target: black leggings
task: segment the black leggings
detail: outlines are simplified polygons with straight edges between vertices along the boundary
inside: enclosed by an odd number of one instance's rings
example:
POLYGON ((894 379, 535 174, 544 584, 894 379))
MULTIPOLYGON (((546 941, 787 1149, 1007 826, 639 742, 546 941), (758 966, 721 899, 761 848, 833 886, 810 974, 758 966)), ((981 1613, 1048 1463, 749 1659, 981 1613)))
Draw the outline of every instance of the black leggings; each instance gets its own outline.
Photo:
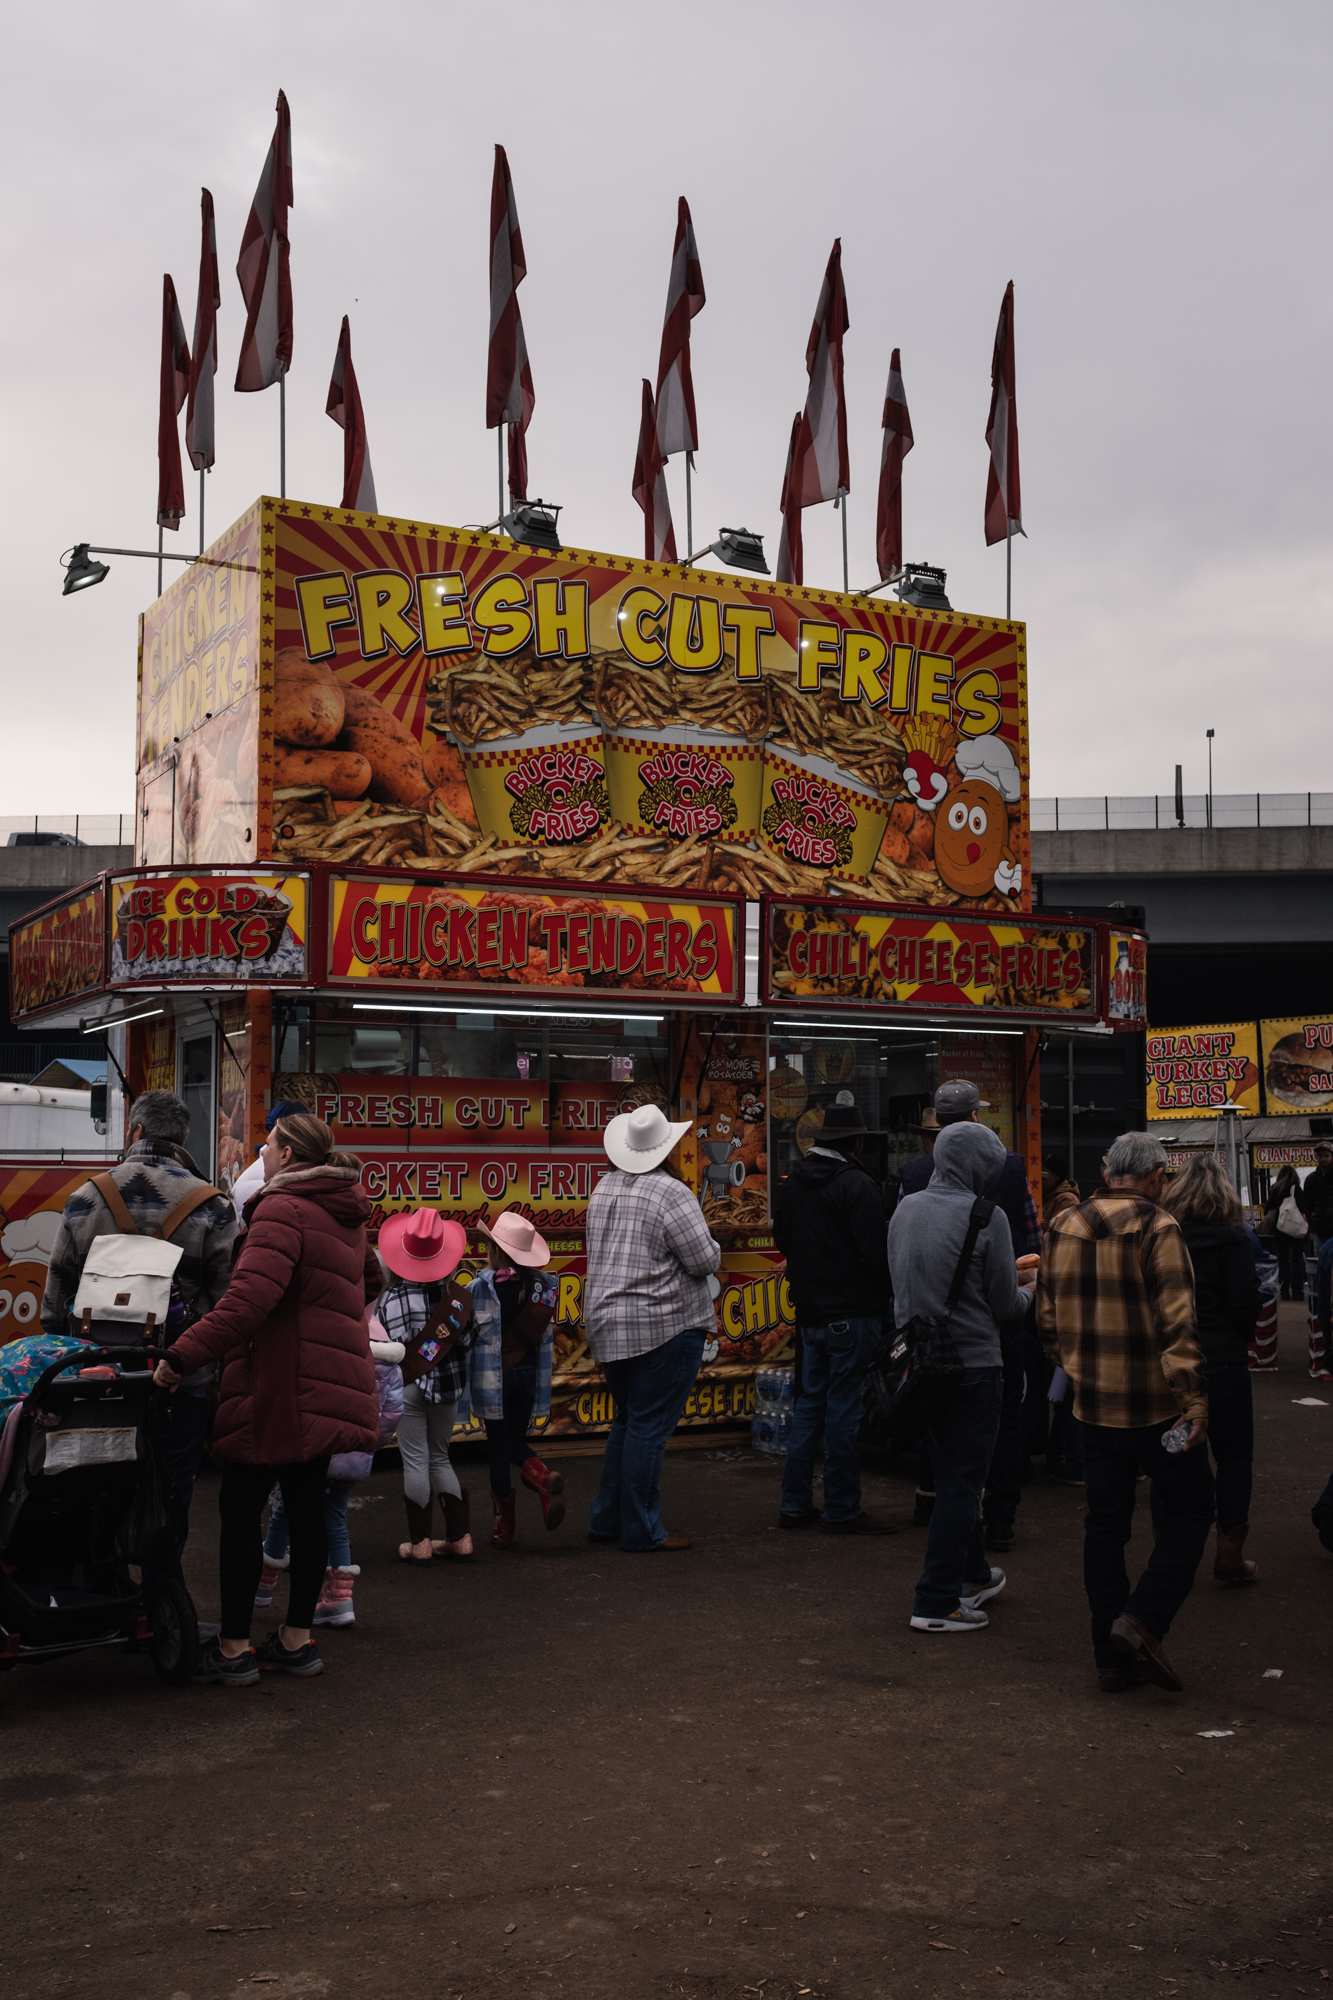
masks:
POLYGON ((491 1489, 497 1498, 508 1498, 513 1490, 510 1465, 521 1467, 537 1455, 526 1439, 536 1397, 537 1381, 536 1362, 503 1369, 502 1380, 503 1416, 500 1420, 488 1419, 485 1424, 489 1455, 491 1489))
POLYGON ((275 1482, 281 1491, 290 1532, 290 1562, 287 1625, 298 1630, 311 1626, 327 1563, 324 1493, 329 1463, 328 1456, 307 1463, 267 1466, 228 1464, 223 1469, 219 1506, 221 1526, 220 1553, 221 1637, 239 1642, 249 1638, 254 1598, 263 1565, 261 1519, 265 1502, 275 1482))

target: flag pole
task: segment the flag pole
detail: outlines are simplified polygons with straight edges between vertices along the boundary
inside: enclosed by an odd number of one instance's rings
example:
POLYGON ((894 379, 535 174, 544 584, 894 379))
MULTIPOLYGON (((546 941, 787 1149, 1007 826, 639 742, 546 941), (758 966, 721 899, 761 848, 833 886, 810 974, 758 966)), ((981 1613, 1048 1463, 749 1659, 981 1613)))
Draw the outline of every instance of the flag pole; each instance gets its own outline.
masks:
POLYGON ((205 481, 206 469, 201 467, 199 474, 199 554, 203 554, 205 542, 205 481))
POLYGON ((842 543, 843 583, 844 593, 849 593, 848 534, 847 521, 847 495, 843 494, 840 499, 840 505, 842 520, 842 543))
POLYGON ((1012 583, 1012 528, 1007 524, 1006 541, 1006 620, 1011 619, 1012 583))
POLYGON ((286 481, 286 421, 285 380, 286 370, 279 375, 280 403, 280 497, 285 499, 286 481))
POLYGON ((502 420, 497 426, 497 470, 498 512, 497 526, 502 524, 506 512, 505 498, 504 437, 505 426, 502 420))
POLYGON ((687 526, 686 541, 687 553, 693 549, 694 543, 692 524, 692 452, 686 451, 685 479, 687 526))
POLYGON ((163 593, 164 529, 160 522, 158 528, 157 573, 157 593, 160 598, 163 593))

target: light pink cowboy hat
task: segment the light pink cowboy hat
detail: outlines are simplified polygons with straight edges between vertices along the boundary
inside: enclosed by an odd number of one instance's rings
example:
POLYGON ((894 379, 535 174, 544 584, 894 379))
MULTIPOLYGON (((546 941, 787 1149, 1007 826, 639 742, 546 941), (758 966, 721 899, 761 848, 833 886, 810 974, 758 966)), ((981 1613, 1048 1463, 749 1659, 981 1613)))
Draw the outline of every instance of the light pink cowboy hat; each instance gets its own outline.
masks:
POLYGON ((443 1217, 433 1209, 420 1208, 392 1216, 380 1228, 377 1247, 384 1262, 397 1277, 424 1284, 448 1277, 456 1270, 466 1251, 467 1235, 462 1223, 443 1217))
POLYGON ((515 1265, 528 1268, 543 1268, 550 1260, 549 1246, 530 1221, 517 1211, 507 1210, 496 1217, 492 1224, 480 1223, 482 1230, 515 1265))

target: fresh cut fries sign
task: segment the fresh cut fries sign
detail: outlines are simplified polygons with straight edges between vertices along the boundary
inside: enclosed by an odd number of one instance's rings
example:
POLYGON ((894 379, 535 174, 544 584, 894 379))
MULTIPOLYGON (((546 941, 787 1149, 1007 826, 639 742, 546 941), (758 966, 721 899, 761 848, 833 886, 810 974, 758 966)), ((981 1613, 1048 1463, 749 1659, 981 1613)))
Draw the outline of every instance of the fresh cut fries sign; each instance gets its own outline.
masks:
POLYGON ((260 502, 260 852, 271 861, 646 885, 663 893, 826 894, 950 908, 1019 912, 1029 908, 1028 763, 1024 627, 1012 623, 575 550, 549 554, 495 536, 291 501, 260 502))

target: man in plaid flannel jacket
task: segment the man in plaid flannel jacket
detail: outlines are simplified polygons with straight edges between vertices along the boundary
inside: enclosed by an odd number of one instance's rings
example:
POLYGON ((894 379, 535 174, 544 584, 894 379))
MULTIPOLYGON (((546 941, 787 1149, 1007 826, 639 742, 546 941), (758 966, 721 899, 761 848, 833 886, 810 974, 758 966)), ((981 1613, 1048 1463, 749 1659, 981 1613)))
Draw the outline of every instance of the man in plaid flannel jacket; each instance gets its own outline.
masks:
POLYGON ((1084 1560, 1095 1659, 1104 1692, 1121 1692, 1144 1678, 1179 1692, 1181 1683, 1160 1644, 1191 1589, 1213 1518, 1213 1483, 1206 1446, 1208 1407, 1196 1327, 1192 1266, 1179 1226, 1158 1204, 1166 1176, 1166 1151, 1149 1133, 1130 1133, 1114 1141, 1104 1161, 1104 1186, 1091 1199, 1055 1217, 1047 1234, 1036 1296, 1037 1323, 1045 1348, 1069 1375, 1084 1446, 1087 1495, 1084 1560), (1125 1561, 1140 1471, 1151 1479, 1155 1545, 1143 1574, 1131 1592, 1125 1561), (1183 1450, 1167 1451, 1162 1441, 1183 1419, 1188 1429, 1183 1450))

